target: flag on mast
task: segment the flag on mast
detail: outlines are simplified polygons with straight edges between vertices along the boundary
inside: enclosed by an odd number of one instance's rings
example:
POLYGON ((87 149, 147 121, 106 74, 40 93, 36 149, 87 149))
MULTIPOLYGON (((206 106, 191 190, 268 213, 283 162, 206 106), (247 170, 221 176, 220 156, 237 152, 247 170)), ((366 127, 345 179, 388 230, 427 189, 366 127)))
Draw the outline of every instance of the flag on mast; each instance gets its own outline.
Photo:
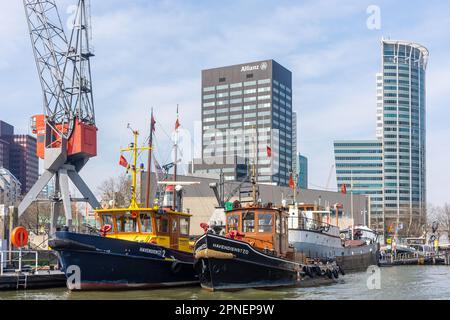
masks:
POLYGON ((151 123, 152 131, 155 132, 156 128, 155 129, 156 121, 153 115, 153 110, 152 112, 151 119, 151 123))
POLYGON ((292 173, 291 173, 289 181, 289 186, 291 189, 295 189, 295 181, 294 181, 292 173))
POLYGON ((119 165, 123 167, 128 168, 128 163, 126 159, 123 155, 120 156, 119 165))
POLYGON ((175 126, 175 130, 178 130, 181 126, 179 119, 179 115, 178 106, 177 104, 177 118, 175 126))
POLYGON ((272 156, 272 148, 269 146, 267 146, 267 155, 270 159, 272 156))
POLYGON ((343 194, 347 194, 347 189, 346 184, 343 184, 341 187, 341 193, 343 194))

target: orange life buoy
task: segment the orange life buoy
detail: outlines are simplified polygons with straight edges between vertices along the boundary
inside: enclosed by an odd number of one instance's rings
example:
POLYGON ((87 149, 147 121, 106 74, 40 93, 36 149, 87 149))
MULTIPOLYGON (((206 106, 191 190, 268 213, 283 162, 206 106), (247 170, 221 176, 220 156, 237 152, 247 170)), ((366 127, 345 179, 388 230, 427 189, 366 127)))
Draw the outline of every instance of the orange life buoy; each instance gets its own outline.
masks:
POLYGON ((28 243, 28 237, 29 239, 28 231, 23 227, 18 227, 14 229, 11 234, 11 242, 15 247, 20 248, 21 248, 27 245, 28 243))
POLYGON ((102 235, 103 236, 107 236, 105 235, 112 231, 112 225, 108 224, 106 224, 101 227, 100 231, 102 235))

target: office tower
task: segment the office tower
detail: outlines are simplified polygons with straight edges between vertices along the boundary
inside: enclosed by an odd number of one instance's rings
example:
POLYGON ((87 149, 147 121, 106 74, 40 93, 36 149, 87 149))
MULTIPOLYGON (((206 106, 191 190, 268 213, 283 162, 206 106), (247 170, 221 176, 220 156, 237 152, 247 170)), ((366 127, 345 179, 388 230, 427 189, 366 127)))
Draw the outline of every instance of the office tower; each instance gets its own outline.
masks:
MULTIPOLYGON (((196 165, 195 173, 200 170, 204 173, 217 173, 217 164, 225 163, 227 159, 239 159, 248 163, 255 161, 258 167, 258 182, 265 183, 274 183, 287 186, 292 169, 293 151, 293 146, 292 79, 292 73, 274 60, 267 60, 211 69, 202 71, 202 165, 196 165)), ((238 175, 232 169, 236 165, 233 163, 224 176, 229 180, 238 175)))
POLYGON ((308 160, 305 156, 298 154, 298 187, 302 189, 308 189, 308 160))
POLYGON ((387 225, 398 227, 399 231, 421 233, 420 226, 426 222, 426 121, 425 117, 426 103, 426 71, 429 54, 428 50, 419 44, 401 41, 383 40, 382 45, 383 58, 382 62, 383 68, 382 90, 383 98, 382 102, 383 114, 382 132, 384 166, 384 212, 387 225))
POLYGON ((428 50, 419 44, 409 42, 392 40, 382 40, 382 72, 377 74, 377 102, 376 141, 335 141, 336 173, 339 187, 349 181, 349 172, 357 170, 360 165, 366 167, 361 172, 361 177, 371 189, 355 188, 354 191, 371 197, 371 223, 387 237, 399 235, 421 235, 422 228, 426 221, 426 73, 429 54, 428 50), (381 164, 382 176, 379 169, 381 164))

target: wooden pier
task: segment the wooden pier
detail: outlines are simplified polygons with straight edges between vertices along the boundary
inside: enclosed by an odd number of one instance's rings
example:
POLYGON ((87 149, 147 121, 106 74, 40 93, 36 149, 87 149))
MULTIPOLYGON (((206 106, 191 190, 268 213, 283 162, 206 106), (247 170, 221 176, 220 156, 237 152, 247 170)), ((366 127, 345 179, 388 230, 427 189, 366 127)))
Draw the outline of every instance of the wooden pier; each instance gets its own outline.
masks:
POLYGON ((450 265, 450 252, 447 251, 436 254, 428 255, 422 255, 415 253, 405 253, 394 255, 380 255, 379 265, 382 267, 392 266, 409 265, 450 265))

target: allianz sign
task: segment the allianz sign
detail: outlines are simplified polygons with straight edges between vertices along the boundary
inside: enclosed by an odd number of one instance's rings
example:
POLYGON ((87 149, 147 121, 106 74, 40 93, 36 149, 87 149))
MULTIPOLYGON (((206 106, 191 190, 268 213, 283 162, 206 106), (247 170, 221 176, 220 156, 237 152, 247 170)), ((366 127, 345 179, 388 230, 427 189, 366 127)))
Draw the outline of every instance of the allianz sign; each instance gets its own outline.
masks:
POLYGON ((268 66, 268 63, 266 62, 264 62, 259 65, 249 66, 251 65, 244 66, 241 68, 241 72, 247 72, 251 71, 260 70, 264 71, 267 70, 268 66))

